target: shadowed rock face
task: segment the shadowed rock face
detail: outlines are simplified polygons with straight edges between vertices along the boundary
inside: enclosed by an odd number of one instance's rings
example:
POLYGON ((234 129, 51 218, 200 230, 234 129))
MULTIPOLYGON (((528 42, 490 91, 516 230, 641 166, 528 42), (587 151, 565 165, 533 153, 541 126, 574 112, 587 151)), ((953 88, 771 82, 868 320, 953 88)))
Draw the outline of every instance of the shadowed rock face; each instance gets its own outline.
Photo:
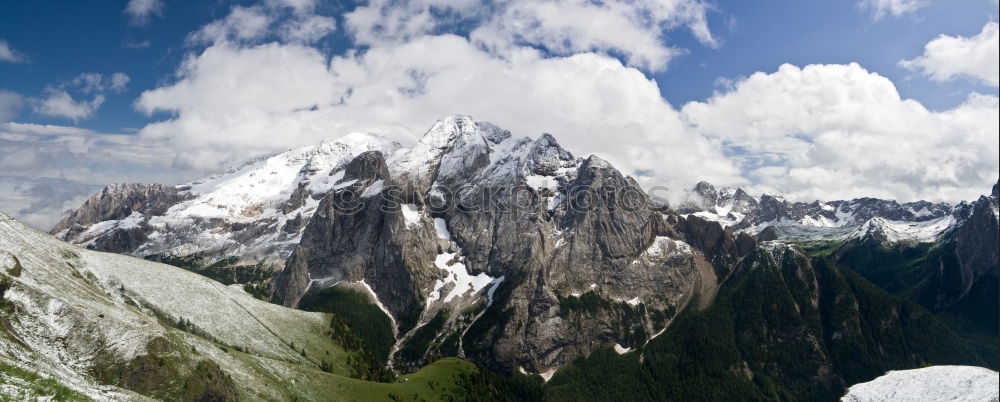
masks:
POLYGON ((306 226, 301 240, 275 281, 275 299, 294 307, 304 295, 341 282, 365 282, 392 316, 400 333, 397 348, 412 350, 419 331, 434 331, 431 343, 419 346, 417 359, 410 353, 392 356, 393 367, 406 371, 440 355, 459 354, 500 370, 544 372, 601 348, 638 346, 663 329, 676 312, 686 305, 703 279, 697 266, 711 262, 718 266, 735 263, 739 250, 730 231, 711 231, 690 223, 678 229, 656 210, 637 183, 600 158, 577 159, 546 134, 535 140, 511 137, 508 131, 465 117, 451 117, 438 122, 413 149, 422 155, 396 154, 391 157, 375 152, 358 155, 346 168, 342 179, 324 198, 306 226))
POLYGON ((931 273, 929 284, 924 295, 924 304, 936 311, 946 310, 969 316, 979 324, 987 323, 986 328, 996 336, 998 315, 998 271, 1000 264, 998 253, 1000 246, 1000 223, 998 219, 998 186, 994 184, 991 196, 983 196, 968 205, 964 203, 958 206, 961 224, 942 238, 937 257, 925 263, 925 270, 931 273))
POLYGON ((126 253, 133 251, 146 240, 148 229, 145 217, 163 214, 172 206, 190 197, 173 187, 156 184, 112 184, 89 198, 80 208, 72 212, 52 229, 51 233, 64 240, 75 239, 77 243, 86 243, 88 248, 103 251, 126 253), (102 233, 96 237, 88 237, 84 233, 92 226, 101 222, 126 219, 134 215, 136 219, 135 225, 109 233, 102 233))
POLYGON ((392 311, 399 313, 420 309, 418 289, 425 287, 437 273, 432 261, 438 250, 432 226, 426 224, 419 228, 408 227, 401 213, 399 200, 382 191, 390 180, 384 157, 379 151, 361 153, 346 167, 343 182, 351 184, 327 195, 321 202, 317 211, 306 226, 303 237, 275 281, 275 298, 286 305, 295 307, 312 284, 321 289, 342 281, 359 282, 363 280, 372 287, 379 296, 379 300, 392 311))

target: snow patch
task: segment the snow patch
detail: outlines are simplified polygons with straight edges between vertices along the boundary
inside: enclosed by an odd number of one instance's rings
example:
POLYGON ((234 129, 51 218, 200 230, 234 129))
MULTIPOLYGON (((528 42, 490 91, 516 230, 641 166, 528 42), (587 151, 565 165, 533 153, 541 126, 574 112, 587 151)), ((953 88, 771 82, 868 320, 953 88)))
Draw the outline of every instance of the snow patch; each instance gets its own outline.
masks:
POLYGON ((525 177, 525 181, 528 186, 535 188, 545 188, 554 191, 558 190, 558 181, 554 177, 538 175, 529 175, 525 177))
POLYGON ((383 190, 384 186, 384 180, 378 180, 373 183, 362 193, 361 197, 366 198, 381 194, 383 190))
POLYGON ((617 343, 614 346, 614 348, 615 352, 620 355, 627 353, 631 351, 631 348, 626 348, 617 343))
POLYGON ((356 183, 359 180, 355 179, 351 179, 353 180, 349 180, 335 184, 332 188, 334 191, 338 191, 345 188, 349 187, 356 183))
POLYGON ((493 280, 490 287, 487 291, 487 307, 489 307, 493 304, 494 298, 494 293, 505 278, 505 276, 501 276, 493 280))
POLYGON ((420 214, 418 209, 416 205, 412 204, 401 204, 401 211, 406 223, 406 228, 414 227, 418 227, 420 224, 420 214))
POLYGON ((442 218, 434 218, 434 226, 438 237, 443 240, 450 241, 451 237, 449 230, 448 232, 446 221, 442 218))
POLYGON ((662 236, 658 236, 646 251, 644 254, 655 257, 675 255, 684 255, 691 254, 692 250, 691 246, 684 242, 679 240, 675 240, 662 236))
POLYGON ((393 329, 394 334, 396 330, 396 323, 393 316, 386 307, 382 304, 377 295, 371 286, 363 279, 358 283, 366 289, 373 299, 379 309, 383 311, 388 317, 392 323, 393 329))
POLYGON ((434 301, 438 300, 441 296, 441 290, 446 284, 451 283, 455 285, 443 299, 446 304, 456 297, 463 296, 469 292, 477 293, 496 280, 485 273, 481 273, 477 275, 470 275, 467 271, 465 264, 456 257, 459 253, 443 253, 438 255, 435 261, 435 265, 440 269, 447 271, 446 277, 436 281, 433 289, 427 300, 428 307, 434 301))

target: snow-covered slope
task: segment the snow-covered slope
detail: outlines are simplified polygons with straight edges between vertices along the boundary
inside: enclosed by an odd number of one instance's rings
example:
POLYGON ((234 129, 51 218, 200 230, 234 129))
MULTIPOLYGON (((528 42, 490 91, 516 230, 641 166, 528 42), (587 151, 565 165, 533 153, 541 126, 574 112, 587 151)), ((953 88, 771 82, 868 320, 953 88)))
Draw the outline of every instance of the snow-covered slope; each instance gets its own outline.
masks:
POLYGON ((30 228, 0 213, 0 280, 4 281, 0 304, 0 362, 55 379, 66 386, 94 399, 141 399, 139 395, 119 387, 135 385, 118 373, 141 373, 143 362, 171 355, 168 368, 149 374, 167 382, 160 388, 135 390, 153 395, 198 370, 207 370, 200 362, 209 361, 231 378, 238 395, 252 399, 284 399, 290 395, 287 383, 318 369, 322 359, 333 366, 334 373, 348 374, 347 354, 329 338, 329 315, 294 310, 259 301, 244 292, 178 268, 121 255, 89 251, 65 243, 30 228))
POLYGON ((281 263, 298 241, 302 227, 315 210, 320 198, 340 181, 344 165, 357 155, 366 151, 377 150, 389 155, 400 149, 398 144, 377 136, 359 133, 353 133, 336 140, 247 161, 222 173, 176 186, 178 202, 164 211, 152 211, 138 203, 130 206, 132 214, 92 224, 74 221, 72 215, 57 226, 56 236, 72 243, 93 248, 142 256, 157 255, 188 256, 199 254, 207 259, 206 265, 227 257, 248 261, 263 260, 281 263), (109 242, 117 237, 129 236, 132 241, 109 242))
POLYGON ((872 381, 852 386, 841 400, 847 402, 905 402, 914 401, 993 402, 1000 400, 1000 379, 997 372, 985 368, 966 366, 934 366, 919 369, 892 371, 872 381))

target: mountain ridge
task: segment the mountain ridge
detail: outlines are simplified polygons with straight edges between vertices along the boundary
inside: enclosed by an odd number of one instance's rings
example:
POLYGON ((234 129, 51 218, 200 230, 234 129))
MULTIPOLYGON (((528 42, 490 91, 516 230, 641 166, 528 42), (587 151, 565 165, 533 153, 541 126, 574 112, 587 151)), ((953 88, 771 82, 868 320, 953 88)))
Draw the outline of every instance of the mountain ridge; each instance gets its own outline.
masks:
POLYGON ((701 298, 696 308, 706 308, 716 290, 760 241, 777 240, 797 242, 875 239, 879 245, 935 243, 969 220, 971 204, 904 203, 868 198, 845 201, 790 203, 776 196, 753 197, 741 189, 717 189, 701 182, 692 190, 700 199, 671 206, 650 198, 636 181, 597 156, 576 157, 549 135, 516 138, 498 126, 459 115, 440 119, 410 148, 365 133, 249 161, 226 172, 167 190, 152 186, 123 187, 133 192, 104 201, 102 193, 61 223, 54 234, 74 244, 178 262, 199 273, 224 261, 234 270, 263 265, 266 271, 243 285, 257 289, 257 294, 294 308, 302 298, 335 287, 356 288, 392 320, 392 346, 387 365, 408 372, 440 356, 463 356, 502 373, 522 372, 547 373, 602 348, 627 349, 638 347, 660 334, 692 300, 701 298), (91 224, 92 216, 116 218, 91 224))

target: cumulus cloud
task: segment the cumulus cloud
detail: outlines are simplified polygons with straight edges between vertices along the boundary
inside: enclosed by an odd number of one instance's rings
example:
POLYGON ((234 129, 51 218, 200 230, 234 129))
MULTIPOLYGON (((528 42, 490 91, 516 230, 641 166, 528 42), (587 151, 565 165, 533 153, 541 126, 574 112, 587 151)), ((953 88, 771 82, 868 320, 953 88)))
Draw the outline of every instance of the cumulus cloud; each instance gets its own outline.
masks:
MULTIPOLYGON (((660 87, 644 72, 659 63, 653 53, 617 41, 595 45, 583 34, 581 44, 554 49, 524 31, 516 39, 492 24, 503 19, 516 0, 485 9, 477 0, 422 0, 405 3, 378 0, 346 14, 344 26, 361 47, 332 57, 305 41, 286 40, 276 33, 281 20, 270 20, 260 35, 226 34, 190 54, 176 72, 176 81, 143 92, 135 106, 144 113, 167 112, 170 117, 142 128, 140 138, 164 144, 176 152, 172 167, 211 172, 252 155, 306 145, 358 131, 377 133, 412 144, 439 117, 460 112, 498 124, 519 135, 554 134, 565 147, 580 155, 597 153, 647 185, 688 186, 699 180, 748 186, 751 190, 786 194, 799 199, 824 199, 871 195, 907 200, 919 198, 954 201, 984 193, 997 178, 997 97, 975 94, 959 107, 943 112, 930 111, 918 102, 901 98, 892 82, 857 65, 783 66, 777 71, 730 81, 723 92, 677 111, 661 95, 660 87)), ((665 29, 694 29, 690 17, 658 17, 656 38, 661 38, 665 29)), ((539 32, 569 22, 545 22, 539 32)), ((618 3, 579 3, 583 9, 618 3)), ((672 49, 669 43, 657 40, 662 49, 672 49)))
POLYGON ((33 108, 35 113, 47 116, 57 117, 61 117, 73 120, 74 122, 91 117, 103 103, 106 98, 102 95, 96 95, 89 101, 86 100, 76 101, 67 91, 60 89, 49 90, 45 96, 36 102, 33 108))
POLYGON ((0 89, 0 123, 8 122, 18 115, 24 103, 24 99, 20 94, 10 91, 0 89))
POLYGON ((27 57, 21 53, 17 51, 10 46, 6 40, 0 38, 0 62, 14 62, 14 63, 27 61, 27 57))
POLYGON ((994 87, 1000 86, 1000 36, 1000 27, 997 22, 989 22, 984 26, 979 34, 969 37, 941 35, 925 45, 923 56, 910 60, 903 60, 898 63, 908 69, 919 72, 933 80, 942 82, 960 78, 970 79, 994 87))
POLYGON ((46 87, 42 98, 33 100, 33 112, 46 116, 67 118, 75 122, 92 117, 100 107, 106 99, 105 94, 113 92, 123 92, 131 78, 125 73, 117 72, 109 75, 98 73, 82 73, 71 79, 46 87), (71 92, 84 97, 90 97, 90 100, 77 100, 71 92))
POLYGON ((308 44, 314 43, 335 31, 337 21, 332 17, 313 14, 316 2, 305 0, 269 0, 260 5, 244 6, 233 6, 226 17, 214 21, 189 35, 188 42, 195 44, 252 43, 275 38, 285 41, 308 44))
POLYGON ((951 201, 974 198, 987 191, 999 176, 1000 146, 997 142, 997 133, 1000 128, 997 96, 973 94, 961 105, 943 112, 930 111, 917 101, 901 98, 892 82, 857 65, 809 65, 802 68, 785 64, 773 73, 756 73, 735 83, 733 89, 716 94, 706 101, 689 103, 682 108, 683 119, 698 133, 723 142, 743 168, 754 189, 761 192, 777 193, 804 200, 875 196, 908 200, 920 198, 951 201))
POLYGON ((144 25, 148 23, 151 17, 156 16, 162 16, 164 6, 164 2, 161 0, 129 0, 123 13, 129 18, 129 22, 134 25, 144 25))
POLYGON ((176 113, 177 118, 152 124, 141 130, 143 135, 173 142, 180 150, 176 161, 183 166, 207 169, 223 161, 230 163, 253 151, 273 150, 279 137, 281 147, 305 145, 354 131, 377 132, 405 142, 414 142, 438 117, 461 112, 502 125, 523 136, 551 132, 570 148, 586 152, 598 149, 625 168, 652 168, 665 174, 685 164, 698 162, 710 178, 731 180, 735 171, 712 146, 696 138, 686 138, 676 112, 662 98, 655 82, 613 58, 590 53, 546 59, 538 50, 524 49, 511 61, 495 57, 460 36, 424 36, 406 43, 371 49, 362 55, 337 56, 328 62, 316 49, 294 45, 269 44, 246 48, 218 45, 187 61, 180 71, 180 82, 143 93, 136 106, 149 113, 160 110, 176 113), (690 145, 684 150, 670 145, 680 141, 690 145))
POLYGON ((654 71, 663 71, 669 61, 682 52, 665 43, 662 36, 665 30, 685 26, 705 45, 715 47, 718 43, 707 26, 706 13, 710 7, 701 0, 608 0, 602 1, 566 0, 535 1, 529 0, 514 0, 496 3, 474 0, 375 0, 345 15, 345 21, 358 43, 370 45, 403 42, 426 34, 467 24, 475 25, 469 36, 475 43, 495 51, 525 45, 541 48, 552 54, 567 55, 584 52, 623 55, 627 65, 654 71))
POLYGON ((862 8, 871 11, 875 19, 879 19, 887 15, 898 16, 915 11, 926 6, 928 2, 927 0, 859 0, 858 5, 862 8))

